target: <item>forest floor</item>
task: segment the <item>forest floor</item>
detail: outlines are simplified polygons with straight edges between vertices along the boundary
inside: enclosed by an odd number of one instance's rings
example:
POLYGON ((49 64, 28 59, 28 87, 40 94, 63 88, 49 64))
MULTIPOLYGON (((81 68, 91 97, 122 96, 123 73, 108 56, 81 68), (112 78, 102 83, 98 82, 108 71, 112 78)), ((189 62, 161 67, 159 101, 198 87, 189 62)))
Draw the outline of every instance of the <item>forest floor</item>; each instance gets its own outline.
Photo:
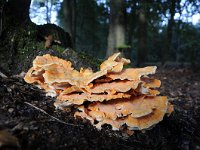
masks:
POLYGON ((100 131, 97 130, 86 121, 82 120, 74 119, 73 113, 65 113, 55 109, 53 104, 55 99, 46 96, 42 91, 35 87, 24 82, 23 79, 17 78, 0 78, 0 150, 2 145, 8 145, 1 148, 5 149, 86 149, 166 149, 200 149, 200 73, 195 73, 191 70, 187 69, 177 69, 158 69, 158 73, 154 76, 162 81, 161 95, 167 95, 169 99, 175 106, 175 111, 171 116, 165 117, 163 121, 150 130, 144 132, 138 131, 133 135, 129 137, 118 131, 112 131, 110 127, 106 126, 100 131), (52 116, 53 116, 60 120, 55 120, 52 116))

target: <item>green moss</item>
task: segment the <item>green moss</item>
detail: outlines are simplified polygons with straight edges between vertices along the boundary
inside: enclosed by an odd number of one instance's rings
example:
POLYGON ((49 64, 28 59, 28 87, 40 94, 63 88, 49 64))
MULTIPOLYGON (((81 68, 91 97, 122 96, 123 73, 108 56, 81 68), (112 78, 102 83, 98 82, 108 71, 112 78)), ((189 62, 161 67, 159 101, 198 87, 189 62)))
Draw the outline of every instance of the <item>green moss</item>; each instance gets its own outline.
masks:
MULTIPOLYGON (((5 59, 1 61, 7 65, 10 71, 11 70, 13 74, 18 73, 25 70, 25 69, 30 67, 31 62, 33 58, 39 54, 36 54, 42 50, 45 50, 44 43, 46 42, 42 41, 40 43, 37 39, 37 29, 35 24, 29 24, 24 27, 25 26, 20 26, 16 28, 10 28, 8 31, 6 39, 0 44, 5 43, 3 44, 7 45, 6 50, 6 58, 9 58, 9 61, 5 59)), ((83 61, 82 62, 86 62, 92 66, 99 66, 101 62, 95 58, 83 52, 79 53, 76 52, 76 58, 74 61, 79 61, 80 63, 82 67, 81 60, 80 62, 79 59, 80 57, 83 61)), ((58 45, 53 45, 50 49, 54 50, 62 54, 65 50, 66 49, 58 45)), ((5 50, 5 45, 4 48, 5 50)))
MULTIPOLYGON (((33 53, 37 50, 43 50, 45 49, 44 45, 44 41, 40 42, 37 41, 37 34, 36 25, 32 24, 29 25, 25 27, 27 28, 19 27, 17 31, 15 29, 14 33, 15 31, 14 35, 12 32, 10 39, 12 40, 13 38, 13 43, 15 46, 16 51, 15 56, 17 57, 18 61, 22 61, 28 57, 31 53, 33 53)), ((60 53, 61 53, 66 49, 62 47, 57 45, 54 45, 50 48, 57 51, 60 53)))
POLYGON ((101 61, 100 60, 93 57, 83 52, 80 52, 79 54, 80 58, 81 58, 88 61, 89 63, 94 65, 97 66, 98 66, 103 62, 101 61))
POLYGON ((123 44, 125 45, 120 45, 115 48, 119 49, 128 49, 132 47, 129 45, 123 44))
POLYGON ((57 51, 60 53, 63 53, 65 49, 65 48, 62 47, 58 45, 54 45, 50 48, 57 51))

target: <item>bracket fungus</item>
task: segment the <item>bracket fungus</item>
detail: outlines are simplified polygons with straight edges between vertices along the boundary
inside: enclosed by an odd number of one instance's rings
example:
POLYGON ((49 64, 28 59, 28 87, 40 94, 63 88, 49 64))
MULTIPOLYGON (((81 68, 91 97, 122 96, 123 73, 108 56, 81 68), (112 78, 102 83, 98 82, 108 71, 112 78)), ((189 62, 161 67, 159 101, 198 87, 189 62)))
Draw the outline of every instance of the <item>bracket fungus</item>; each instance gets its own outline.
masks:
POLYGON ((116 53, 111 56, 100 65, 100 71, 94 72, 89 69, 85 69, 81 68, 80 71, 74 69, 71 62, 63 60, 59 58, 48 54, 41 56, 37 56, 33 63, 33 67, 29 69, 24 79, 28 83, 34 84, 46 91, 47 96, 57 97, 57 98, 54 104, 56 108, 64 110, 68 107, 74 106, 77 110, 74 115, 76 117, 80 117, 84 119, 88 119, 97 129, 101 129, 104 124, 108 124, 111 125, 113 130, 142 130, 150 128, 162 120, 165 114, 170 115, 173 111, 173 105, 169 103, 166 96, 158 96, 159 92, 157 89, 161 84, 160 80, 148 77, 151 74, 155 74, 157 66, 150 66, 142 68, 131 68, 123 69, 124 65, 129 64, 130 60, 124 58, 120 58, 120 53, 116 53))

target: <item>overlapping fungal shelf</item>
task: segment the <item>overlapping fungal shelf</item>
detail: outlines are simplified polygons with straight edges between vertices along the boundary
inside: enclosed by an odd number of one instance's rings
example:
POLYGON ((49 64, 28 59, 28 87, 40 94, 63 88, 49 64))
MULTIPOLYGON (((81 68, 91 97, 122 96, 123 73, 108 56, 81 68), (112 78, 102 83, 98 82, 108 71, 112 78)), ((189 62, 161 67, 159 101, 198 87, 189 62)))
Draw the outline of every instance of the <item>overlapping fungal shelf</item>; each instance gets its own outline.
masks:
POLYGON ((40 88, 45 90, 47 96, 58 97, 54 104, 56 108, 65 110, 65 108, 73 106, 77 108, 77 112, 75 112, 74 116, 89 120, 96 128, 101 129, 104 124, 108 124, 111 125, 113 130, 139 130, 148 129, 162 120, 165 114, 170 114, 173 110, 173 106, 168 101, 166 96, 156 96, 160 93, 157 89, 161 84, 160 80, 148 77, 148 75, 156 73, 156 66, 150 66, 142 68, 129 68, 125 69, 124 65, 130 64, 130 60, 124 58, 120 58, 120 53, 116 53, 100 64, 100 71, 94 72, 89 69, 82 69, 79 71, 74 69, 70 61, 63 60, 49 54, 41 56, 37 56, 33 63, 33 67, 29 69, 24 79, 28 83, 34 84, 40 88))

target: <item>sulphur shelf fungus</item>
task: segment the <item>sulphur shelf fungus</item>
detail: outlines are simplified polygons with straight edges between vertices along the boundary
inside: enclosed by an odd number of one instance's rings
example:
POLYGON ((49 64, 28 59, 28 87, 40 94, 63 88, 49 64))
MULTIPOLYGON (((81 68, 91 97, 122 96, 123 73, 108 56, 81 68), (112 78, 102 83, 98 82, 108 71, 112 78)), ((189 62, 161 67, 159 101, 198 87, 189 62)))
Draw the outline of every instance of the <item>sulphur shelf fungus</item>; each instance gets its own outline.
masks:
POLYGON ((71 62, 59 58, 48 54, 41 56, 37 56, 33 63, 33 67, 29 69, 24 79, 27 83, 34 84, 40 88, 45 90, 47 96, 51 96, 57 98, 54 104, 56 108, 64 110, 69 107, 74 106, 77 110, 74 115, 77 118, 88 119, 97 129, 101 129, 104 124, 111 125, 113 130, 124 130, 128 131, 149 129, 150 128, 162 120, 165 114, 170 115, 173 111, 173 105, 168 102, 166 96, 158 96, 160 92, 156 89, 162 84, 160 80, 148 77, 151 74, 155 74, 156 70, 156 66, 150 66, 142 68, 131 68, 123 69, 124 65, 130 64, 130 60, 124 58, 120 58, 120 53, 116 53, 103 62, 100 66, 100 71, 94 72, 90 69, 85 69, 81 68, 80 71, 74 69, 71 62))

